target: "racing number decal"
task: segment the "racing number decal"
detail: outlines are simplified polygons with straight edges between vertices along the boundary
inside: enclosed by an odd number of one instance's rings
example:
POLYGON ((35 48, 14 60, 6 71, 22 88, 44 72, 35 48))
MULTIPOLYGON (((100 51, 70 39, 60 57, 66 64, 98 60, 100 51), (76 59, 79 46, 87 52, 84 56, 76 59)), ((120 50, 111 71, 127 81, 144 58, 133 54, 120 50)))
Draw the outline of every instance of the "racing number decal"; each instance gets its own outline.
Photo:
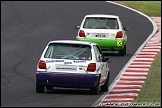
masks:
POLYGON ((118 40, 120 41, 117 41, 117 46, 122 46, 122 41, 118 40))

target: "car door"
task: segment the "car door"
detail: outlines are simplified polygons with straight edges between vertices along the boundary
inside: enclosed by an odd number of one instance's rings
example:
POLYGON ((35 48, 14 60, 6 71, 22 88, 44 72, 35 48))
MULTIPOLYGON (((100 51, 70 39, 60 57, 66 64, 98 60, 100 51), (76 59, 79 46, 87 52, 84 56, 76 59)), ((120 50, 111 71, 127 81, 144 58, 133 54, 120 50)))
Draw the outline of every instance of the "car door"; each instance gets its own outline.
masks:
POLYGON ((106 78, 106 74, 107 76, 106 71, 105 65, 106 66, 104 61, 103 63, 103 58, 104 60, 102 52, 98 45, 95 45, 94 47, 95 51, 95 54, 97 59, 95 60, 97 60, 97 64, 99 64, 99 68, 98 66, 99 71, 101 74, 100 83, 104 82, 106 78))

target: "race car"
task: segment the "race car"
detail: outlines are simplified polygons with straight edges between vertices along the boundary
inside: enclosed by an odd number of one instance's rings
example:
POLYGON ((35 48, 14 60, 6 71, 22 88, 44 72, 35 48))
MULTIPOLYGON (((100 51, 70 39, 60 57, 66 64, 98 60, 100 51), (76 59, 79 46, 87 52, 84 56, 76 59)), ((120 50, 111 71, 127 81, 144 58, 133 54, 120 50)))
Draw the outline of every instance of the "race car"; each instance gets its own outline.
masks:
POLYGON ((39 93, 43 93, 45 89, 50 90, 54 89, 55 87, 72 88, 85 88, 90 89, 91 94, 97 94, 101 91, 108 91, 109 84, 110 70, 107 63, 111 62, 111 58, 105 58, 101 50, 97 44, 90 42, 84 42, 73 40, 56 40, 54 41, 50 41, 45 48, 37 65, 36 78, 36 92, 39 93))
POLYGON ((126 27, 123 27, 122 23, 119 17, 120 16, 113 15, 97 14, 93 14, 91 15, 86 15, 83 20, 80 26, 76 26, 76 29, 79 29, 76 38, 76 40, 80 41, 84 41, 93 42, 97 44, 98 44, 102 51, 118 51, 120 56, 124 56, 126 53, 126 48, 127 36, 125 31, 127 31, 130 29, 126 27))

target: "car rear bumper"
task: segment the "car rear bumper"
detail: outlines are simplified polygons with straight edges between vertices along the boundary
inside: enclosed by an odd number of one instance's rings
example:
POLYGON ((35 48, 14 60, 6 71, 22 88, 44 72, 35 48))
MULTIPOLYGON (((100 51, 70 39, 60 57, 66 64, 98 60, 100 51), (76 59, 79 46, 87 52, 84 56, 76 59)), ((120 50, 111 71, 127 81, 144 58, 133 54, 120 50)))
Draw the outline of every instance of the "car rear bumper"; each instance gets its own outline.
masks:
POLYGON ((118 51, 123 49, 126 42, 125 40, 119 39, 113 40, 115 39, 98 39, 84 38, 77 38, 78 41, 83 41, 92 42, 98 44, 101 49, 102 50, 106 50, 106 51, 110 50, 114 51, 118 51))
POLYGON ((40 85, 50 86, 61 87, 65 87, 78 88, 82 87, 80 88, 92 88, 96 86, 98 79, 99 76, 95 74, 81 74, 71 73, 49 72, 42 72, 38 71, 40 72, 36 72, 36 83, 40 85))

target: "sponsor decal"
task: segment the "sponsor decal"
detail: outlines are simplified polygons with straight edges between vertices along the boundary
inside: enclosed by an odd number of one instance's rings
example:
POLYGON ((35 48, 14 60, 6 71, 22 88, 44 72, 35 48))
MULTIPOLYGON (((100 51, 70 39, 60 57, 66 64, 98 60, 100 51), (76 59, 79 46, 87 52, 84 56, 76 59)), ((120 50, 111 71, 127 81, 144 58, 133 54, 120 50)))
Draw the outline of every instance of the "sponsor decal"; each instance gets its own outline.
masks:
POLYGON ((64 62, 64 60, 46 60, 46 63, 57 62, 64 62))
POLYGON ((73 63, 86 63, 86 60, 74 60, 73 63))
POLYGON ((58 67, 55 69, 60 70, 78 70, 76 68, 72 68, 64 67, 58 67))
POLYGON ((86 67, 88 66, 80 65, 78 66, 81 67, 86 67))
POLYGON ((86 70, 84 69, 88 67, 87 66, 81 65, 79 65, 79 70, 86 70))
POLYGON ((66 62, 65 60, 64 64, 72 64, 72 62, 66 62))
POLYGON ((122 46, 122 41, 117 41, 117 46, 122 46))

